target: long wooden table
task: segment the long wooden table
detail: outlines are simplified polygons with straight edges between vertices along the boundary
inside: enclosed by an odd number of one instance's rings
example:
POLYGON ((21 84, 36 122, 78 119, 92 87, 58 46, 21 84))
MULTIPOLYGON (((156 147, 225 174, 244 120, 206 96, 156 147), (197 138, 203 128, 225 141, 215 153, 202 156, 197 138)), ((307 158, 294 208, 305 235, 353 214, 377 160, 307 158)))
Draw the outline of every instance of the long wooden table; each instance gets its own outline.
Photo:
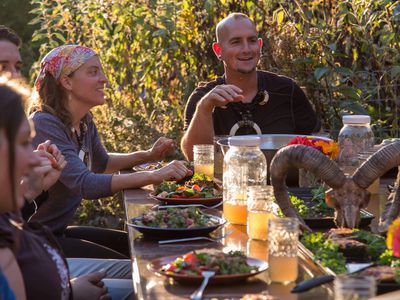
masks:
MULTIPOLYGON (((196 249, 223 249, 242 250, 249 256, 263 260, 267 260, 267 243, 248 239, 245 226, 228 224, 214 233, 217 237, 229 230, 233 230, 232 234, 225 238, 220 243, 204 241, 159 245, 156 241, 146 240, 133 228, 127 227, 129 232, 133 274, 133 283, 137 299, 187 299, 198 286, 181 285, 149 271, 147 267, 152 260, 165 256, 176 255, 181 255, 196 249)), ((333 299, 333 284, 327 284, 300 294, 289 293, 295 284, 284 285, 271 283, 268 277, 268 270, 241 283, 213 286, 207 286, 204 295, 204 299, 277 299, 288 300, 305 299, 309 300, 316 299, 333 299)), ((152 189, 148 188, 125 190, 123 195, 127 221, 152 207, 160 203, 148 196, 152 189)), ((387 198, 388 191, 387 184, 393 184, 393 179, 381 179, 380 190, 379 194, 372 195, 367 210, 376 216, 371 225, 372 232, 377 230, 377 224, 387 198)), ((316 276, 323 275, 321 268, 308 257, 307 250, 300 246, 299 251, 299 275, 297 282, 316 276)))
MULTIPOLYGON (((216 236, 220 235, 229 230, 233 230, 232 234, 223 239, 221 243, 201 241, 161 245, 154 241, 144 239, 132 228, 128 227, 130 239, 131 253, 133 268, 133 282, 137 299, 187 299, 198 286, 189 286, 181 285, 149 271, 147 265, 153 260, 165 256, 180 255, 192 250, 204 248, 242 250, 249 256, 267 261, 267 247, 266 242, 249 240, 244 226, 233 225, 227 224, 216 232, 216 236)), ((295 284, 286 285, 270 283, 268 276, 268 270, 249 279, 247 282, 207 287, 204 294, 204 299, 279 299, 288 300, 305 299, 309 300, 316 299, 333 299, 333 284, 327 284, 304 293, 291 295, 290 291, 295 284), (255 298, 246 298, 245 295, 251 295, 255 298)), ((139 215, 144 211, 159 203, 148 196, 151 189, 145 189, 124 190, 124 198, 127 220, 139 215)), ((321 269, 312 261, 308 257, 300 247, 299 262, 299 276, 297 282, 322 274, 321 269)))

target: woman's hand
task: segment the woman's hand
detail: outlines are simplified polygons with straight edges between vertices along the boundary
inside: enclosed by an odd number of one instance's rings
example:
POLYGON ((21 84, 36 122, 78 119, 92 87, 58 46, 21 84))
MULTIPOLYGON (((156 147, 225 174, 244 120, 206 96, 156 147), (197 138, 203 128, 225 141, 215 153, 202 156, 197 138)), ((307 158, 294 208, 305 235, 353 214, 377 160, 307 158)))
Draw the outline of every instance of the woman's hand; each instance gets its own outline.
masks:
POLYGON ((60 176, 62 171, 66 165, 66 162, 64 157, 56 146, 49 141, 44 142, 46 143, 39 144, 35 152, 38 157, 40 161, 40 165, 34 168, 27 178, 21 183, 24 185, 25 192, 24 195, 26 199, 30 201, 35 199, 38 196, 44 191, 48 190, 50 187, 56 183, 60 176))
POLYGON ((159 184, 160 183, 164 180, 174 180, 178 181, 184 178, 184 177, 193 175, 193 172, 185 166, 188 164, 184 161, 178 161, 174 160, 164 167, 157 170, 151 172, 155 175, 155 184, 159 184))
POLYGON ((104 272, 97 272, 78 277, 71 280, 72 291, 74 300, 106 300, 111 299, 111 296, 107 293, 107 289, 104 284, 101 280, 105 277, 106 273, 104 272))
POLYGON ((175 145, 174 141, 171 139, 163 137, 161 137, 154 143, 153 147, 149 150, 149 156, 150 156, 148 161, 157 161, 161 160, 166 156, 174 149, 175 145))

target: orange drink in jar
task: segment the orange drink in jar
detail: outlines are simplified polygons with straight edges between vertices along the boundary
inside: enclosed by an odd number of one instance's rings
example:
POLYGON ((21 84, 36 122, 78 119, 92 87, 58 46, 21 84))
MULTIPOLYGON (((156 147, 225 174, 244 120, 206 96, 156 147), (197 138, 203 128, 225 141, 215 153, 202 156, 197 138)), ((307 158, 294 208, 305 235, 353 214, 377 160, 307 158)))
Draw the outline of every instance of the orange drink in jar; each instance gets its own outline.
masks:
POLYGON ((268 234, 268 225, 269 219, 274 218, 273 209, 273 187, 268 185, 260 185, 256 186, 248 186, 247 205, 248 210, 247 225, 247 231, 249 238, 254 239, 266 241, 268 234))
POLYGON ((247 205, 246 201, 242 200, 237 200, 239 201, 227 201, 223 203, 223 213, 226 220, 232 224, 245 225, 246 225, 247 221, 247 205))

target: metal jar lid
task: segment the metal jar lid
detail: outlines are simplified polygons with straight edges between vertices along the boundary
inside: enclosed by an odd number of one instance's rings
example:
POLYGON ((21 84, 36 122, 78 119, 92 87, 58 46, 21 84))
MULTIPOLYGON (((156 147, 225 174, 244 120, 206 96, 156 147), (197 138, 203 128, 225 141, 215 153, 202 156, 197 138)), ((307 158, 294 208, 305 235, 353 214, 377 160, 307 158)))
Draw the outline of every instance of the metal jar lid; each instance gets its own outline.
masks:
POLYGON ((250 136, 236 136, 232 137, 229 137, 228 139, 228 143, 230 146, 234 146, 243 147, 260 146, 261 142, 261 138, 260 137, 250 136))
POLYGON ((342 118, 343 124, 368 124, 372 121, 371 120, 370 116, 366 115, 344 115, 342 118))

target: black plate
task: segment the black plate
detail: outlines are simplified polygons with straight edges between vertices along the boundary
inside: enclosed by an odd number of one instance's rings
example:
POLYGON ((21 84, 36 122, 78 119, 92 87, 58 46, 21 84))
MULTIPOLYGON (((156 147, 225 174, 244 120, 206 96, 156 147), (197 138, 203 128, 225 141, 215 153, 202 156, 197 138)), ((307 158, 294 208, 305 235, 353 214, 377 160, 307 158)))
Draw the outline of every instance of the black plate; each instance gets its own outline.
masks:
MULTIPOLYGON (((320 218, 304 219, 305 223, 311 228, 333 228, 337 227, 334 221, 334 217, 326 217, 324 218, 320 218)), ((368 212, 362 209, 361 211, 361 215, 359 227, 364 228, 368 227, 374 218, 374 216, 368 212)))
POLYGON ((196 204, 201 204, 207 206, 213 206, 219 204, 222 200, 222 194, 221 196, 217 196, 210 198, 166 198, 157 196, 152 193, 149 196, 163 203, 171 205, 175 205, 196 204))
MULTIPOLYGON (((333 228, 337 227, 334 221, 334 217, 328 217, 314 218, 304 218, 305 223, 311 228, 333 228)), ((311 199, 313 196, 311 192, 312 188, 289 188, 289 193, 303 200, 311 199)), ((361 208, 361 215, 359 227, 362 228, 367 228, 371 223, 374 218, 372 214, 361 208)))
POLYGON ((209 217, 219 222, 215 225, 207 227, 202 227, 186 229, 180 228, 181 229, 163 228, 158 228, 141 225, 135 224, 135 222, 141 221, 141 217, 136 217, 132 219, 132 223, 127 223, 128 226, 132 227, 144 235, 145 238, 154 239, 180 238, 202 236, 206 236, 210 233, 226 223, 225 219, 216 216, 205 214, 209 217))
POLYGON ((377 285, 377 293, 378 295, 382 294, 387 293, 398 290, 400 289, 400 284, 399 284, 395 282, 378 282, 377 285))

